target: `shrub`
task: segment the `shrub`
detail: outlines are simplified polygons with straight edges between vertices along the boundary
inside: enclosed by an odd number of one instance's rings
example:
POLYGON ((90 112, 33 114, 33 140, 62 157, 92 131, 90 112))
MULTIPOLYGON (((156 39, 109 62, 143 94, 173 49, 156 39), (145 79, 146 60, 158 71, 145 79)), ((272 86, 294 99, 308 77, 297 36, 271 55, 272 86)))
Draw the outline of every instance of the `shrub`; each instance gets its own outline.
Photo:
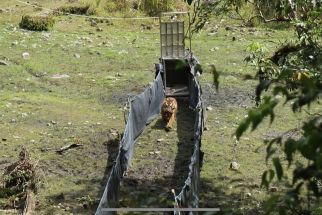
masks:
POLYGON ((126 0, 108 0, 104 2, 104 9, 108 11, 109 12, 122 11, 130 9, 133 3, 132 1, 126 0))
POLYGON ((173 0, 142 0, 140 7, 141 11, 142 10, 150 16, 155 16, 160 14, 158 13, 165 12, 171 10, 173 10, 175 6, 175 4, 173 0))
POLYGON ((95 13, 95 9, 88 4, 84 5, 80 4, 75 4, 77 5, 71 5, 63 6, 57 9, 58 12, 73 14, 84 15, 94 15, 95 13))
POLYGON ((51 16, 36 16, 24 15, 19 25, 20 27, 20 28, 33 31, 47 31, 51 28, 52 28, 55 22, 54 18, 51 16))

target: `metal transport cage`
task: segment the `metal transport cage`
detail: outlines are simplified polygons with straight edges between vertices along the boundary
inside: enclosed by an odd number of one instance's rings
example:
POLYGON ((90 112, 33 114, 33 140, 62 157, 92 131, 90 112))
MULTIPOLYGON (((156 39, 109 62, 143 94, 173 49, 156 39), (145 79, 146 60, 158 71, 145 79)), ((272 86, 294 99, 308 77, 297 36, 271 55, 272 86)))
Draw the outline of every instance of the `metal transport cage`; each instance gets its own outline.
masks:
POLYGON ((184 19, 188 16, 190 24, 190 16, 188 12, 169 12, 167 13, 161 13, 159 18, 160 22, 160 44, 161 54, 160 63, 156 65, 156 70, 161 72, 162 77, 166 96, 183 97, 189 96, 190 76, 194 74, 191 73, 191 68, 189 64, 189 58, 192 58, 191 47, 191 33, 190 26, 187 27, 188 31, 185 31, 185 21, 184 19), (190 49, 186 49, 185 44, 185 38, 189 37, 190 45, 190 49))

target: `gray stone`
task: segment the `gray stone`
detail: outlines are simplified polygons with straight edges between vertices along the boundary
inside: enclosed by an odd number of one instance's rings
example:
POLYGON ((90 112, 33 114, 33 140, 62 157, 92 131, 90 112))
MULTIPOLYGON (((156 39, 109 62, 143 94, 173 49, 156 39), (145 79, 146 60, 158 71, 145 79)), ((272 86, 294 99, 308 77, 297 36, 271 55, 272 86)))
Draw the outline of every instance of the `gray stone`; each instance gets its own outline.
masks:
POLYGON ((230 163, 230 169, 233 170, 238 170, 240 166, 236 161, 234 161, 230 163))
POLYGON ((5 60, 0 60, 0 65, 6 66, 9 65, 8 62, 4 61, 5 60))
POLYGON ((159 143, 164 141, 164 139, 162 138, 158 139, 157 140, 158 144, 159 143))
POLYGON ((278 190, 278 188, 276 187, 270 187, 269 190, 271 192, 277 192, 278 190))
POLYGON ((23 59, 29 59, 30 58, 30 54, 27 52, 23 52, 22 55, 23 59))

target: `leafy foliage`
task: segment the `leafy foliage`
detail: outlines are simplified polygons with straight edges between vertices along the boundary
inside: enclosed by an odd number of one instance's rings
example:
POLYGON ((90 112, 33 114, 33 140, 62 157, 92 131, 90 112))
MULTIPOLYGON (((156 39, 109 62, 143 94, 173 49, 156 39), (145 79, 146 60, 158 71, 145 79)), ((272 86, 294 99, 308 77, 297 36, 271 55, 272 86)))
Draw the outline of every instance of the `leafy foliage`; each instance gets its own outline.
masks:
MULTIPOLYGON (((194 6, 194 19, 192 19, 195 31, 200 30, 208 20, 211 14, 221 14, 233 11, 240 16, 242 21, 247 24, 257 17, 264 22, 289 22, 293 24, 297 37, 295 41, 284 43, 271 57, 267 56, 268 50, 264 45, 257 43, 251 43, 247 49, 250 53, 245 60, 256 68, 259 82, 256 88, 256 99, 258 107, 249 111, 247 116, 239 125, 235 133, 238 140, 249 127, 253 131, 269 116, 272 124, 275 117, 275 109, 280 102, 284 100, 284 105, 290 104, 294 113, 306 108, 309 113, 312 102, 319 105, 322 92, 322 50, 321 46, 322 30, 322 5, 320 1, 297 0, 275 0, 271 1, 265 0, 229 0, 217 1, 185 0, 188 4, 194 6), (240 14, 240 10, 247 4, 252 4, 256 14, 246 22, 240 14)), ((282 135, 266 143, 266 162, 272 162, 273 167, 264 172, 262 176, 262 185, 268 189, 273 181, 283 182, 286 186, 286 190, 273 195, 265 204, 266 213, 276 212, 280 214, 313 214, 319 206, 319 200, 322 195, 322 117, 321 112, 309 114, 302 128, 294 128, 293 131, 297 131, 298 135, 286 137, 282 135), (284 156, 288 164, 286 168, 294 171, 291 180, 285 176, 284 156), (283 154, 279 153, 282 149, 283 154)))
POLYGON ((173 9, 174 7, 174 2, 170 0, 143 0, 141 3, 140 8, 144 11, 150 16, 154 16, 159 15, 160 12, 165 12, 173 9))
MULTIPOLYGON (((266 48, 259 44, 251 44, 248 49, 251 53, 245 60, 255 66, 258 70, 257 75, 259 83, 256 89, 256 96, 259 107, 249 111, 248 117, 241 122, 235 133, 238 139, 247 129, 252 124, 252 131, 262 122, 265 117, 270 116, 273 123, 274 117, 274 109, 281 100, 281 96, 285 98, 285 104, 291 104, 293 112, 297 112, 305 108, 309 109, 312 103, 319 104, 322 91, 322 67, 321 30, 321 6, 310 11, 300 10, 301 14, 301 20, 297 15, 298 10, 293 10, 291 18, 294 22, 294 28, 298 37, 296 41, 282 45, 271 57, 266 57, 266 48), (268 94, 262 100, 262 96, 266 90, 270 90, 268 94)), ((266 204, 266 210, 269 214, 274 211, 280 214, 312 214, 315 209, 319 206, 319 199, 322 195, 321 181, 322 177, 322 116, 320 112, 309 114, 308 119, 303 125, 299 136, 293 136, 286 138, 282 135, 268 142, 267 147, 267 154, 266 158, 267 162, 271 160, 274 168, 264 172, 262 178, 262 186, 269 187, 274 178, 278 181, 283 182, 287 185, 287 190, 270 198, 266 204), (294 171, 291 182, 284 175, 284 168, 281 161, 282 156, 277 152, 279 147, 282 149, 288 163, 288 167, 294 171), (303 160, 308 161, 305 166, 303 160)))

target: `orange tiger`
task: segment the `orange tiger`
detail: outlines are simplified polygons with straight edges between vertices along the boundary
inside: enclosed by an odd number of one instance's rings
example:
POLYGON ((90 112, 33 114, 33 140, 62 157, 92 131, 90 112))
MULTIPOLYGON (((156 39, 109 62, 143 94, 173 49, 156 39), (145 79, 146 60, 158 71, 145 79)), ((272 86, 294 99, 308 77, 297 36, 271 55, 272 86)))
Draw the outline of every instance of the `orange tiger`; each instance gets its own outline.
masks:
POLYGON ((176 99, 172 97, 167 97, 169 98, 164 99, 163 104, 161 109, 161 113, 163 120, 167 123, 166 128, 168 130, 172 129, 174 123, 176 119, 176 115, 178 107, 176 99))

